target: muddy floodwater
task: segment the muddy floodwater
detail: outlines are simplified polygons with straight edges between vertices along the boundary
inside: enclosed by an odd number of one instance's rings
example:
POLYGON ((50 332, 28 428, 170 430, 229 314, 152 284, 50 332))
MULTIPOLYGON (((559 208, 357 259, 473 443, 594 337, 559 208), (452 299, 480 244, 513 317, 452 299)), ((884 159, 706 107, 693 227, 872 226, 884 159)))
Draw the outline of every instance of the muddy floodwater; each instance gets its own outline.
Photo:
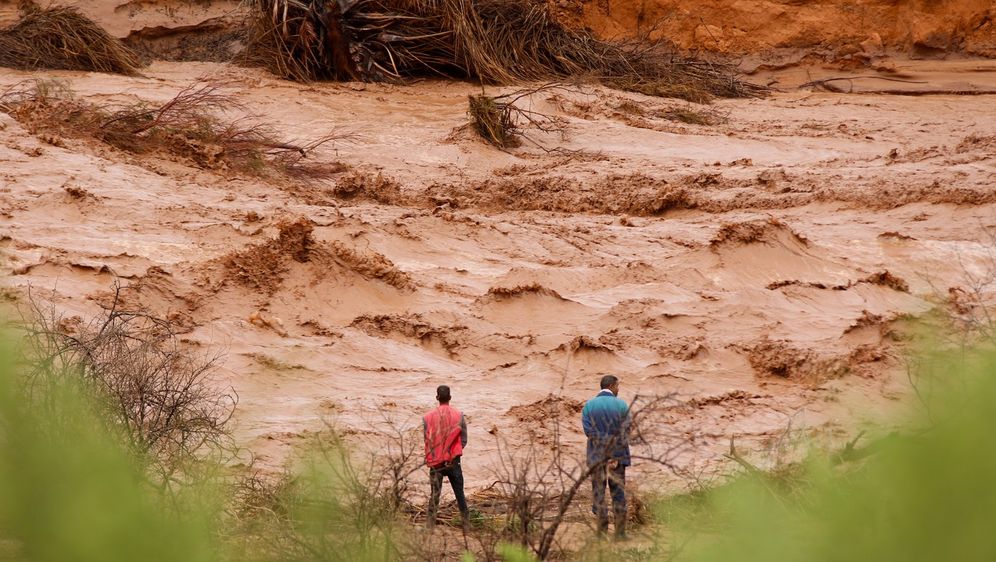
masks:
MULTIPOLYGON (((621 396, 672 393, 685 403, 668 414, 669 429, 689 443, 675 462, 691 474, 722 467, 730 438, 762 457, 781 445, 788 429, 843 439, 895 409, 907 392, 902 353, 909 322, 987 272, 996 248, 986 231, 996 228, 996 101, 993 62, 909 62, 910 82, 886 85, 932 95, 883 95, 883 83, 855 80, 849 94, 795 88, 814 75, 787 72, 775 77, 784 87, 766 99, 722 100, 703 106, 592 87, 553 88, 526 98, 526 106, 555 120, 556 131, 527 130, 523 147, 506 153, 484 144, 467 128, 467 97, 481 86, 428 81, 408 86, 361 84, 295 84, 231 64, 156 62, 138 78, 85 73, 0 71, 0 90, 29 78, 60 80, 89 103, 165 102, 193 82, 210 80, 240 102, 230 115, 266 121, 280 137, 302 142, 331 133, 337 138, 308 156, 329 166, 327 177, 269 180, 149 154, 137 156, 91 140, 37 136, 0 112, 0 248, 4 283, 72 316, 89 317, 109 298, 115 279, 125 286, 125 303, 173 320, 191 349, 221 357, 215 380, 237 390, 236 437, 266 467, 278 469, 301 438, 330 422, 354 436, 358 446, 378 446, 373 432, 387 421, 413 428, 433 402, 435 385, 447 383, 470 424, 465 470, 470 489, 489 485, 498 443, 552 445, 559 430, 561 446, 583 450, 578 410, 605 372, 622 378, 621 396), (683 122, 681 110, 703 115, 703 122, 683 122), (565 413, 563 425, 548 422, 551 410, 565 413)), ((634 477, 661 471, 636 463, 634 477)))

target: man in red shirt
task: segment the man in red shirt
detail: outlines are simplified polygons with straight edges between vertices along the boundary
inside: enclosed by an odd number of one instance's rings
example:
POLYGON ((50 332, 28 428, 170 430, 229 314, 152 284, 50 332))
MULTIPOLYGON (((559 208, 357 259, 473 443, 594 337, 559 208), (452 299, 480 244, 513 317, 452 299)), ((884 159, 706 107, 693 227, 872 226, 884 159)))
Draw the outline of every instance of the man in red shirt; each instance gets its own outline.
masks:
POLYGON ((443 477, 448 478, 454 493, 465 526, 468 520, 468 509, 464 493, 464 485, 460 459, 468 440, 466 422, 462 413, 449 405, 451 397, 449 386, 442 385, 437 388, 436 395, 439 406, 426 414, 423 419, 426 464, 430 470, 431 493, 427 524, 430 528, 434 526, 440 498, 443 477))

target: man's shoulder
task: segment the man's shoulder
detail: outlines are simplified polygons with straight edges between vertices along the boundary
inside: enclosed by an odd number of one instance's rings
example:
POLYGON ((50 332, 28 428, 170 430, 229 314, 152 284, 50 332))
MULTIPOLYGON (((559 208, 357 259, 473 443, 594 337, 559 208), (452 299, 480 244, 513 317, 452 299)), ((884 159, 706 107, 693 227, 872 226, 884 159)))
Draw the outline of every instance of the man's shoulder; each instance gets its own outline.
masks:
POLYGON ((463 417, 463 412, 455 407, 449 406, 439 406, 430 410, 423 415, 423 420, 433 415, 441 415, 445 413, 448 416, 459 417, 463 417))
POLYGON ((588 407, 607 410, 629 410, 629 403, 622 399, 615 396, 602 394, 589 399, 584 408, 588 407))
POLYGON ((616 397, 606 394, 599 394, 589 399, 585 404, 584 408, 587 409, 597 408, 599 409, 612 407, 616 401, 622 401, 616 397))

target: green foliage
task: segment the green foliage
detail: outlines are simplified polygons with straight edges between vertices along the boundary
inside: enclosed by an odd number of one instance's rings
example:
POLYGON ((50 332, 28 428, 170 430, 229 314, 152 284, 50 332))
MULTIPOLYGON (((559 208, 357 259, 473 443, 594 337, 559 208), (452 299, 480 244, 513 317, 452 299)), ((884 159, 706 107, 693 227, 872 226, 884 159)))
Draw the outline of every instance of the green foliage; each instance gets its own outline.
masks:
MULTIPOLYGON (((109 416, 99 392, 61 369, 56 377, 42 365, 13 365, 11 348, 0 343, 0 558, 45 562, 78 561, 339 561, 396 560, 404 558, 396 507, 384 489, 372 484, 367 470, 356 465, 344 443, 332 433, 315 439, 282 481, 254 484, 247 494, 253 501, 229 500, 227 516, 221 509, 224 489, 214 477, 195 478, 174 489, 157 486, 113 416, 109 416)), ((996 505, 996 449, 990 446, 996 422, 996 352, 958 354, 930 354, 930 380, 919 380, 924 410, 910 420, 902 436, 860 445, 845 456, 814 455, 790 473, 748 475, 721 487, 657 502, 655 512, 668 530, 662 542, 600 543, 578 555, 586 559, 635 560, 841 562, 858 560, 987 562, 996 559, 996 534, 991 532, 996 505), (875 448, 868 456, 853 454, 863 446, 875 448)), ((519 546, 502 544, 497 551, 506 562, 532 562, 536 558, 519 546)))
POLYGON ((695 496, 687 496, 660 507, 677 535, 672 541, 679 561, 784 561, 829 562, 864 560, 887 561, 988 561, 996 559, 996 534, 992 533, 993 515, 996 511, 996 450, 991 445, 996 423, 996 353, 982 353, 970 356, 945 356, 944 392, 936 395, 928 405, 933 423, 924 424, 922 419, 913 420, 909 427, 928 427, 887 441, 879 450, 861 462, 838 464, 815 454, 788 483, 771 476, 745 477, 726 486, 695 496))
POLYGON ((40 376, 31 379, 32 396, 41 396, 45 399, 29 400, 24 385, 29 382, 16 376, 9 345, 0 350, 0 530, 15 557, 35 561, 204 561, 216 559, 211 540, 210 513, 187 512, 177 504, 166 505, 161 495, 147 483, 143 470, 96 411, 84 388, 73 380, 40 376))
POLYGON ((526 549, 518 545, 506 544, 499 545, 498 552, 504 562, 535 562, 536 558, 526 549))
POLYGON ((57 368, 51 363, 13 365, 13 349, 0 340, 0 558, 46 562, 217 561, 383 561, 399 559, 393 508, 381 490, 370 486, 365 473, 357 469, 343 443, 333 434, 313 441, 301 455, 300 463, 282 480, 251 479, 240 480, 234 500, 224 467, 205 461, 197 463, 202 468, 175 485, 167 486, 152 476, 149 464, 156 461, 130 447, 129 434, 101 391, 71 365, 57 368))
POLYGON ((400 558, 395 540, 396 528, 388 498, 372 487, 350 457, 348 450, 336 435, 327 435, 313 440, 302 452, 302 457, 291 478, 291 483, 277 497, 280 512, 286 514, 275 519, 261 537, 268 546, 255 552, 245 552, 236 559, 268 561, 298 560, 302 561, 374 561, 395 560, 400 558))

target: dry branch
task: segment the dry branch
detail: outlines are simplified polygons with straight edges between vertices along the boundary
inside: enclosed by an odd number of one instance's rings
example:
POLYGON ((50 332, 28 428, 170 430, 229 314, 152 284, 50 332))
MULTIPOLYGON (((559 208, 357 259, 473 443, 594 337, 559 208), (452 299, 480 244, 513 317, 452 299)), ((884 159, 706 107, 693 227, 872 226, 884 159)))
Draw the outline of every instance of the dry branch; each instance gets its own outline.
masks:
POLYGON ((525 98, 544 92, 564 88, 561 84, 553 83, 492 97, 485 94, 468 96, 468 113, 471 119, 471 126, 485 141, 499 148, 506 149, 519 147, 524 136, 524 129, 528 127, 545 132, 563 131, 563 126, 550 116, 521 107, 516 104, 525 98))
POLYGON ((199 357, 182 347, 169 321, 142 312, 125 308, 121 299, 122 288, 117 286, 108 307, 88 322, 68 322, 32 300, 24 319, 28 357, 35 370, 28 376, 29 396, 38 397, 29 389, 37 387, 49 377, 63 378, 82 385, 105 409, 111 426, 122 433, 127 443, 139 457, 147 461, 157 483, 166 486, 186 473, 192 463, 206 456, 229 454, 234 450, 227 427, 238 399, 234 390, 216 387, 210 380, 218 357, 199 357))
POLYGON ((12 86, 0 94, 0 107, 26 126, 31 133, 44 132, 74 138, 93 138, 122 150, 138 154, 162 153, 184 158, 199 168, 229 170, 260 175, 274 171, 292 176, 322 176, 324 171, 339 172, 341 167, 328 163, 311 164, 302 161, 323 144, 346 137, 336 134, 329 134, 303 145, 280 140, 269 126, 250 117, 225 120, 220 115, 245 108, 218 86, 210 83, 195 83, 183 89, 167 102, 159 105, 142 102, 119 106, 98 106, 74 98, 66 86, 54 87, 49 82, 35 81, 12 86))
POLYGON ((731 436, 729 452, 723 456, 734 461, 752 475, 759 475, 764 473, 761 470, 747 460, 736 450, 735 443, 735 438, 731 436))

